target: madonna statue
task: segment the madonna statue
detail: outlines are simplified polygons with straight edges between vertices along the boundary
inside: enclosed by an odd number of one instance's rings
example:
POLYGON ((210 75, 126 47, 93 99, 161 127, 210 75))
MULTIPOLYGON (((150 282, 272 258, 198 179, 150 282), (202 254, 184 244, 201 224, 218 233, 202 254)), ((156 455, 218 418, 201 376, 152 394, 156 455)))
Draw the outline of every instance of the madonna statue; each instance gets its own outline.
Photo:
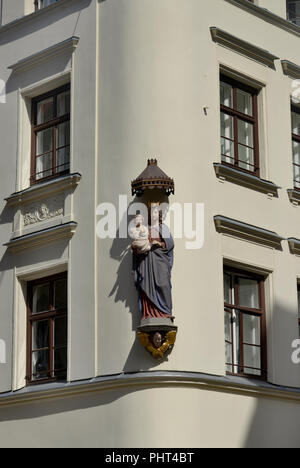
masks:
POLYGON ((137 233, 132 244, 133 258, 133 269, 135 282, 139 295, 139 301, 142 319, 150 318, 169 318, 173 320, 172 311, 171 276, 171 272, 173 265, 173 258, 174 242, 168 227, 160 221, 160 214, 159 205, 152 205, 151 212, 151 220, 149 229, 142 225, 144 220, 141 215, 137 215, 136 220, 137 231, 140 231, 144 236, 146 231, 148 234, 146 241, 142 244, 142 239, 137 233))

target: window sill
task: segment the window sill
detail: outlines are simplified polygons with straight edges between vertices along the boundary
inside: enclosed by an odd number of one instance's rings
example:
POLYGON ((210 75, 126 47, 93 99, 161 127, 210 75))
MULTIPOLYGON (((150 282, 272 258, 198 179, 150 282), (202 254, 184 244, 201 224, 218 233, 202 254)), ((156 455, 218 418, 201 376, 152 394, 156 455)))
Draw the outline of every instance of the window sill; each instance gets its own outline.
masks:
POLYGON ((254 175, 247 173, 221 163, 214 163, 214 166, 216 174, 219 179, 231 182, 236 184, 265 194, 273 197, 278 198, 278 190, 282 188, 278 186, 272 182, 259 178, 254 175))
MULTIPOLYGON (((16 251, 23 249, 22 245, 36 244, 35 238, 39 244, 38 233, 51 233, 59 229, 58 235, 62 235, 61 226, 68 226, 74 221, 72 201, 73 193, 81 179, 80 173, 74 173, 48 180, 32 186, 22 191, 13 194, 6 198, 7 206, 13 220, 12 227, 12 233, 10 241, 5 245, 10 249, 16 251)), ((45 237, 42 234, 41 240, 45 237)))
POLYGON ((287 190, 289 198, 291 202, 292 203, 297 206, 300 205, 300 190, 294 189, 290 189, 288 190, 287 190))
POLYGON ((290 251, 292 254, 300 256, 300 240, 295 238, 289 238, 286 240, 288 240, 290 251))
POLYGON ((68 175, 60 177, 43 182, 35 184, 28 188, 19 192, 14 193, 5 199, 9 207, 20 205, 24 204, 30 201, 51 197, 56 194, 62 192, 71 188, 75 188, 78 184, 81 179, 81 174, 77 173, 73 173, 68 175))
POLYGON ((295 79, 299 79, 300 77, 300 66, 294 63, 287 60, 281 60, 282 67, 284 74, 290 77, 295 79))
POLYGON ((13 238, 8 242, 4 244, 10 252, 14 253, 18 253, 22 251, 45 245, 54 242, 61 240, 68 240, 72 237, 75 232, 77 226, 77 222, 68 222, 70 223, 60 224, 50 228, 37 231, 17 237, 13 238))

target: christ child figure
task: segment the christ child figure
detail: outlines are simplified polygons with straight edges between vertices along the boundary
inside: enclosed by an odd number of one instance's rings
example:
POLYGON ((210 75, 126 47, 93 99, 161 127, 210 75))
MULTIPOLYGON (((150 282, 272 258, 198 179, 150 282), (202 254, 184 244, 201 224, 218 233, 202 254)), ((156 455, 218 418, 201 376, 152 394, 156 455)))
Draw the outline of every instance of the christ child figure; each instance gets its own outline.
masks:
POLYGON ((151 249, 151 244, 149 240, 149 232, 148 228, 144 224, 144 219, 142 215, 138 214, 135 218, 135 227, 131 228, 130 235, 134 240, 132 244, 132 249, 136 254, 140 255, 147 254, 151 249))

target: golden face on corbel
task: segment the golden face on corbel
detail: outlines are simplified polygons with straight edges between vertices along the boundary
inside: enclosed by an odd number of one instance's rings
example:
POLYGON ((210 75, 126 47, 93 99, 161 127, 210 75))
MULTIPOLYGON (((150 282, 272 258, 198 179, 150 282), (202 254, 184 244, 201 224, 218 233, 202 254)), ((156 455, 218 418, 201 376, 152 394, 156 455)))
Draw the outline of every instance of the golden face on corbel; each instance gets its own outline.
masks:
POLYGON ((172 330, 165 333, 160 331, 148 332, 138 332, 138 336, 141 344, 155 359, 162 359, 168 351, 172 349, 174 345, 176 340, 177 330, 172 330))

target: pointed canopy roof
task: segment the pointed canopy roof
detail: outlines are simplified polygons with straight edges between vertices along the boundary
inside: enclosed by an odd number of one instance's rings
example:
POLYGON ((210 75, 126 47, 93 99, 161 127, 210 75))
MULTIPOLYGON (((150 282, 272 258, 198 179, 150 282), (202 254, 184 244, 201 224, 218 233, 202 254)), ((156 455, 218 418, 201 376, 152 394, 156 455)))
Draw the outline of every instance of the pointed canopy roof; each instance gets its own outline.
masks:
POLYGON ((167 195, 174 194, 175 188, 174 180, 168 176, 158 167, 156 159, 149 159, 147 167, 132 183, 132 195, 141 196, 146 189, 159 189, 164 190, 167 195))

